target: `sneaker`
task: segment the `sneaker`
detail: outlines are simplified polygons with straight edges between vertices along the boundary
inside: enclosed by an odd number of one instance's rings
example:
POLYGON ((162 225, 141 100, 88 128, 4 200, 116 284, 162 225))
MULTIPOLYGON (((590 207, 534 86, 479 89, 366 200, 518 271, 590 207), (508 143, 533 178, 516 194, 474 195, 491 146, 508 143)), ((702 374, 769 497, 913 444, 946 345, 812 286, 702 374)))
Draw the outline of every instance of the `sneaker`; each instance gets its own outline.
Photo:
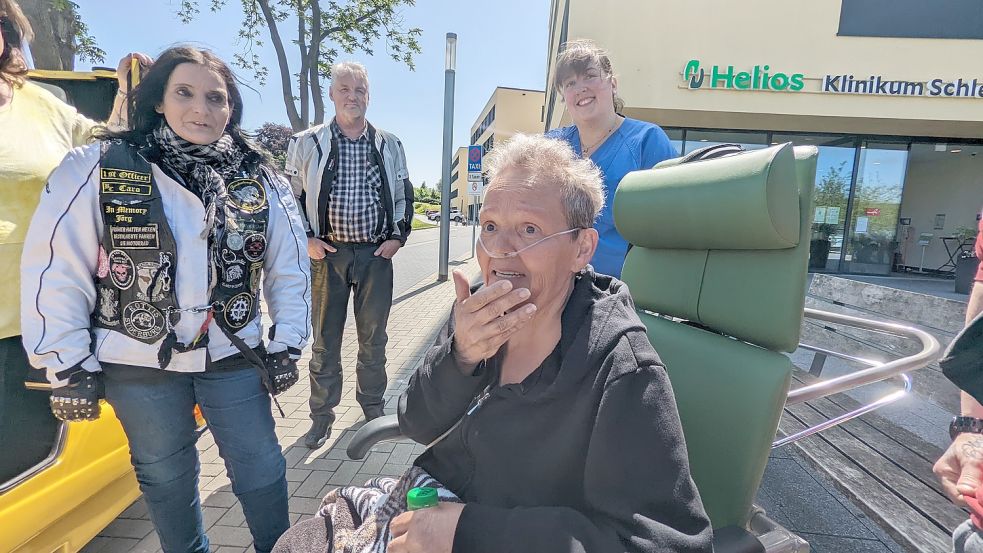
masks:
POLYGON ((331 422, 323 421, 314 421, 311 428, 305 436, 304 442, 306 447, 310 449, 317 449, 323 446, 326 441, 331 434, 332 426, 331 422))
POLYGON ((384 416, 384 407, 376 405, 376 406, 363 407, 363 413, 365 417, 366 422, 370 421, 377 418, 384 416))

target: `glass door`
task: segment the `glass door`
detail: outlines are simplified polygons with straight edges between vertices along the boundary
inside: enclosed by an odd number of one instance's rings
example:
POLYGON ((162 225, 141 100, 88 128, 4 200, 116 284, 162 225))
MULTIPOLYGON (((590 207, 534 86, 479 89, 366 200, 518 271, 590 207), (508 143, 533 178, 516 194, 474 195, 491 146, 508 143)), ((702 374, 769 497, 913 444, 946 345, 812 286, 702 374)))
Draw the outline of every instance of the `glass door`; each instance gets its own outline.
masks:
POLYGON ((865 142, 861 149, 858 173, 849 216, 849 225, 843 271, 852 273, 888 275, 893 268, 895 254, 898 250, 897 227, 908 156, 908 144, 865 142))
POLYGON ((813 145, 819 148, 814 195, 811 213, 813 218, 811 229, 809 270, 816 272, 839 272, 846 226, 847 208, 851 184, 853 179, 856 151, 856 141, 855 137, 804 135, 788 135, 775 133, 772 137, 772 144, 791 142, 797 146, 813 145))

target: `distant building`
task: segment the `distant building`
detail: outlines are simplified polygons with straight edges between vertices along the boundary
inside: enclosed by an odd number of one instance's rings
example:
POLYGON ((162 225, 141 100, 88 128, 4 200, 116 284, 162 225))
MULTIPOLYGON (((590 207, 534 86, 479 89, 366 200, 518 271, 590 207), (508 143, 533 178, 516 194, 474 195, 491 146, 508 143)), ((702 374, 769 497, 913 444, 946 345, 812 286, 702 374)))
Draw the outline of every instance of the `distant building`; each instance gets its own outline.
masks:
MULTIPOLYGON (((472 126, 470 139, 472 145, 481 145, 486 155, 496 143, 500 143, 516 133, 542 133, 544 129, 544 92, 540 90, 532 90, 503 87, 497 87, 472 126)), ((467 148, 459 148, 451 166, 451 187, 452 195, 451 206, 460 209, 462 214, 474 219, 478 197, 468 196, 467 171, 467 148)))

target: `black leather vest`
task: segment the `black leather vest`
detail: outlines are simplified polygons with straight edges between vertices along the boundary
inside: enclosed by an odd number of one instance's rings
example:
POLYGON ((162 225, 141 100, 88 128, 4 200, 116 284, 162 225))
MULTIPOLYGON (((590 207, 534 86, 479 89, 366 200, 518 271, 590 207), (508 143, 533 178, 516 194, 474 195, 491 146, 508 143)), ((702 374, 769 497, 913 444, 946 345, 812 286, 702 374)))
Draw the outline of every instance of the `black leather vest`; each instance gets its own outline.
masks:
MULTIPOLYGON (((145 343, 154 343, 167 336, 172 339, 161 346, 186 351, 207 345, 207 338, 191 347, 176 343, 172 328, 179 321, 181 310, 177 302, 175 289, 178 254, 172 230, 166 219, 159 189, 149 161, 133 146, 120 141, 107 141, 103 145, 100 167, 100 205, 104 226, 98 269, 96 277, 97 303, 91 319, 94 326, 114 330, 145 343)), ((214 322, 233 334, 243 328, 258 315, 259 286, 267 244, 269 205, 265 187, 256 177, 245 173, 227 181, 229 205, 233 208, 217 244, 209 244, 216 281, 209 302, 214 308, 214 322)), ((170 358, 169 352, 162 360, 163 367, 170 358)))

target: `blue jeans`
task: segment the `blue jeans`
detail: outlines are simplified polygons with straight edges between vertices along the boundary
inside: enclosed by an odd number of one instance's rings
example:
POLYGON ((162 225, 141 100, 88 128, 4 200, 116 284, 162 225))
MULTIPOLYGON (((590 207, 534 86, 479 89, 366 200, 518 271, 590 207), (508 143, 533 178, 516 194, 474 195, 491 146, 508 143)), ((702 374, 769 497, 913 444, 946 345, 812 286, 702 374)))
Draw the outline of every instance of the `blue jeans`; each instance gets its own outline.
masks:
POLYGON ((113 407, 128 438, 132 462, 164 553, 208 553, 209 545, 203 526, 198 489, 199 464, 193 410, 196 403, 200 406, 226 467, 234 492, 241 504, 257 553, 269 552, 279 537, 289 526, 285 464, 275 432, 270 399, 255 368, 197 373, 178 373, 140 367, 108 366, 104 368, 107 400, 113 407))

